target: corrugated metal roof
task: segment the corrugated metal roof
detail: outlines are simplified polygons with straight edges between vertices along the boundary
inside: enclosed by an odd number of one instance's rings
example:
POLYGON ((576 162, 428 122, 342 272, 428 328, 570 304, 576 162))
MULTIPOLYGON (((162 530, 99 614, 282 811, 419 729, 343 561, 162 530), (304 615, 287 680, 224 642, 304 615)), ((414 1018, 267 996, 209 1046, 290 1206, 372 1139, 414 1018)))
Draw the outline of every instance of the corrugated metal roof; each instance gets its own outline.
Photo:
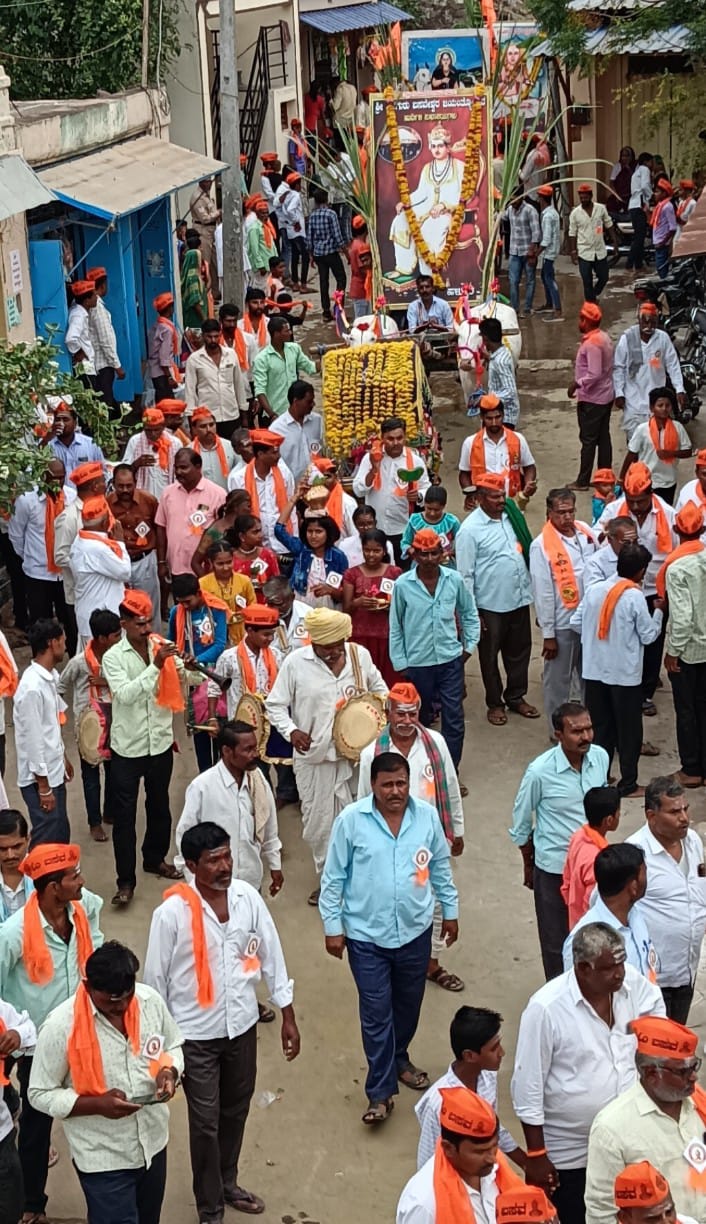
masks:
POLYGON ((222 172, 227 164, 151 136, 144 136, 137 139, 116 144, 86 156, 70 160, 40 171, 41 182, 61 200, 108 220, 134 211, 177 189, 222 172))
POLYGON ((340 33, 355 29, 372 28, 394 22, 410 19, 411 15, 384 0, 377 3, 367 3, 307 12, 300 10, 300 21, 324 33, 331 34, 340 33))
MULTIPOLYGON (((686 53, 690 47, 691 38, 690 31, 684 26, 676 25, 646 37, 637 37, 633 39, 626 39, 623 27, 619 38, 609 25, 589 32, 586 37, 584 49, 586 54, 595 56, 624 54, 635 55, 662 55, 686 53)), ((547 40, 533 48, 533 54, 551 56, 553 52, 551 40, 547 40)))
MULTIPOLYGON (((625 11, 631 11, 647 7, 644 0, 569 0, 568 9, 575 12, 595 12, 602 15, 608 12, 625 11)), ((652 3, 649 7, 656 7, 652 3)))
POLYGON ((18 153, 10 153, 0 156, 0 222, 12 216, 50 202, 55 198, 53 194, 40 180, 36 174, 18 153))

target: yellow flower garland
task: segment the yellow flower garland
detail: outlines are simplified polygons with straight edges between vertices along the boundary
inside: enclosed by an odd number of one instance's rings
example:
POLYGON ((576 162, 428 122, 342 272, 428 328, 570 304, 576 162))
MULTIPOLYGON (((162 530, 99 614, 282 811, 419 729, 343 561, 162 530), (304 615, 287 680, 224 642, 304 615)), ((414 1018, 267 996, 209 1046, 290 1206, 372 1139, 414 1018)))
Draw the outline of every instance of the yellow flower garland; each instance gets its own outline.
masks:
POLYGON ((323 357, 323 408, 326 448, 338 459, 347 458, 356 443, 365 442, 377 433, 382 419, 393 414, 405 420, 408 436, 415 439, 424 426, 419 390, 419 373, 415 363, 418 350, 413 341, 378 342, 354 348, 332 350, 323 357))
MULTIPOLYGON (((386 123, 389 135, 390 151, 398 189, 407 222, 420 258, 431 268, 438 284, 442 284, 440 273, 447 264, 456 248, 466 209, 466 203, 476 191, 480 174, 481 162, 480 152, 481 148, 483 111, 481 105, 472 106, 469 113, 469 125, 465 140, 463 176, 460 201, 453 211, 451 222, 444 247, 437 255, 432 252, 423 237, 420 224, 411 203, 411 196, 402 151, 392 89, 385 89, 386 106, 386 123)), ((474 91, 479 98, 485 96, 485 91, 481 88, 474 91)))

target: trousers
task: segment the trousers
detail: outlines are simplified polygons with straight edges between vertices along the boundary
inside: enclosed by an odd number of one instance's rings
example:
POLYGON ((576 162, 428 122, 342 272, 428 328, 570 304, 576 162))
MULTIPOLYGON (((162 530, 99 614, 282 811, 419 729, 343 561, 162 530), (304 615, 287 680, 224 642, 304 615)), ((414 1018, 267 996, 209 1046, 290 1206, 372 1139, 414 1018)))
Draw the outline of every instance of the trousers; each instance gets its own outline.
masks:
POLYGON ((517 703, 525 697, 528 685, 528 670, 531 652, 531 627, 529 605, 507 612, 494 612, 478 609, 482 623, 485 627, 481 633, 478 652, 487 708, 495 708, 517 703), (498 662, 500 655, 506 672, 506 683, 504 692, 498 662))
POLYGON ((586 1183, 586 1168, 568 1169, 558 1169, 559 1179, 559 1186, 551 1196, 559 1217, 560 1224, 585 1224, 586 1217, 584 1200, 586 1183))
POLYGON ((434 718, 437 708, 441 710, 441 729, 455 767, 459 766, 463 750, 465 731, 463 700, 464 668, 463 658, 460 654, 455 660, 426 667, 407 667, 407 674, 419 693, 421 700, 420 718, 423 725, 429 726, 434 718))
POLYGON ((55 806, 53 810, 46 812, 41 808, 37 783, 20 788, 23 799, 27 807, 30 819, 30 847, 40 844, 53 843, 69 843, 71 839, 70 828, 66 807, 66 788, 64 783, 52 788, 55 796, 55 806))
POLYGON ((541 280, 545 291, 547 303, 551 305, 554 310, 561 310, 561 304, 560 295, 556 279, 555 270, 555 261, 544 257, 541 272, 541 280))
MULTIPOLYGON (((651 700, 656 690, 661 668, 666 630, 666 619, 664 619, 659 637, 656 641, 644 646, 642 684, 642 697, 643 701, 651 700)), ((650 615, 652 615, 657 594, 646 595, 646 601, 650 615)))
POLYGON ((16 553, 6 531, 0 531, 0 558, 5 566, 10 581, 12 594, 14 623, 17 628, 25 631, 29 623, 26 589, 26 577, 23 570, 21 558, 16 553))
POLYGON ((161 1212, 166 1183, 167 1160, 166 1147, 154 1156, 149 1169, 145 1167, 86 1173, 76 1169, 86 1201, 88 1211, 87 1224, 160 1224, 161 1212))
POLYGON ((346 275, 341 256, 337 251, 330 254, 315 257, 319 278, 322 312, 325 316, 331 314, 331 306, 329 284, 329 274, 333 273, 337 290, 344 291, 346 287, 346 275))
POLYGON ((580 441, 581 445, 579 472, 576 484, 587 487, 591 481, 597 449, 598 455, 597 466, 610 468, 612 464, 612 443, 610 433, 610 422, 612 403, 598 404, 581 401, 577 404, 577 415, 580 441))
POLYGON ((676 987, 661 987, 668 1018, 683 1025, 687 1024, 690 1007, 693 1000, 694 990, 694 983, 676 987))
POLYGON ((679 660, 679 673, 668 673, 671 686, 676 718, 676 733, 682 773, 695 777, 706 777, 706 662, 691 664, 679 660))
POLYGON ((131 586, 148 594, 152 601, 155 618, 158 621, 161 599, 157 565, 157 556, 156 549, 152 549, 147 555, 131 561, 131 586))
POLYGON ((519 287, 523 272, 525 276, 525 304, 524 308, 526 315, 531 312, 534 298, 536 279, 536 263, 529 263, 526 255, 509 255, 508 273, 509 277, 510 296, 512 308, 519 314, 519 287))
POLYGON ((23 1211, 23 1187, 22 1170, 16 1146, 15 1133, 13 1128, 0 1142, 0 1224, 16 1224, 23 1211))
POLYGON ((67 652, 71 658, 76 652, 78 641, 78 635, 74 608, 66 603, 62 581, 45 580, 25 576, 25 587, 28 607, 29 625, 41 619, 57 618, 64 628, 66 635, 67 652))
POLYGON ((97 826, 101 824, 104 817, 107 823, 112 823, 111 800, 111 785, 110 781, 111 761, 107 760, 97 765, 91 765, 82 758, 80 762, 83 791, 89 827, 97 826), (103 802, 103 816, 101 812, 101 766, 104 771, 103 802))
POLYGON ((306 284, 309 268, 310 261, 308 248, 304 237, 298 235, 290 239, 291 247, 291 272, 294 283, 306 284))
POLYGON ((609 275, 609 269, 607 257, 590 261, 579 257, 578 262, 579 270, 583 284, 585 301, 595 303, 607 283, 609 275))
POLYGON ((563 945, 569 933, 568 918, 568 911, 560 891, 563 875, 547 872, 535 866, 533 876, 533 892, 538 934, 545 977, 547 981, 563 974, 563 945))
POLYGON ((425 988, 427 967, 431 948, 431 926, 411 942, 398 948, 384 948, 369 942, 348 939, 346 944, 349 962, 359 995, 359 1011, 363 1044, 368 1067, 365 1089, 368 1099, 374 1102, 386 1100, 398 1092, 398 1072, 409 1060, 408 1047, 417 1029, 425 988))
POLYGON ((48 1201, 45 1190, 48 1173, 48 1164, 52 1124, 52 1117, 34 1109, 28 1099, 28 1088, 33 1059, 25 1054, 16 1065, 22 1104, 18 1137, 18 1150, 24 1184, 24 1213, 43 1214, 48 1201))
POLYGON ((633 228, 633 236, 626 265, 628 270, 641 270, 644 265, 644 247, 648 228, 646 214, 642 208, 630 208, 629 212, 633 228))
POLYGON ((113 845, 118 886, 136 887, 136 831, 137 803, 140 780, 144 780, 146 824, 142 848, 143 866, 149 870, 159 866, 168 853, 171 836, 171 816, 169 804, 169 787, 173 765, 173 753, 171 748, 154 756, 124 757, 112 752, 111 784, 113 807, 113 845))
POLYGON ((552 713, 557 707, 571 698, 572 694, 583 702, 583 682, 581 676, 581 643, 580 636, 569 628, 555 630, 554 636, 557 642, 558 650, 555 659, 544 659, 542 680, 544 708, 548 723, 550 736, 553 737, 552 713))
POLYGON ((591 716, 594 732, 594 742, 606 750, 611 761, 617 748, 620 765, 621 776, 618 783, 618 788, 622 796, 630 794, 638 786, 638 770, 642 739, 642 686, 607 685, 599 681, 587 680, 585 684, 586 690, 586 704, 591 716))

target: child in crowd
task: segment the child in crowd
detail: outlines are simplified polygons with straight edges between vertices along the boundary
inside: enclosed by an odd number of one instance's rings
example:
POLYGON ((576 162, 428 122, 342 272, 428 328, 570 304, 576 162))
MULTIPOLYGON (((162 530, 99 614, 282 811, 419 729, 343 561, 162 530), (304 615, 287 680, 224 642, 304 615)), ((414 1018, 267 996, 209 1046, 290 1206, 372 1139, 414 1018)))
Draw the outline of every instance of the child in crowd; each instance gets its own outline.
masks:
MULTIPOLYGON (((364 504, 357 507, 352 516, 352 521, 355 529, 355 533, 341 540, 340 547, 346 556, 350 567, 362 564, 364 558, 362 546, 362 536, 368 531, 375 529, 377 522, 375 510, 371 507, 364 504)), ((390 563, 394 565, 394 553, 391 543, 387 541, 387 555, 390 563)))
POLYGON ((691 441, 683 426, 673 419, 677 411, 677 396, 671 387, 652 388, 649 394, 650 419, 636 427, 630 439, 629 447, 621 471, 621 481, 625 476, 630 465, 636 461, 644 462, 651 472, 653 491, 670 505, 673 505, 676 490, 679 459, 690 457, 692 453, 691 441))
POLYGON ((610 468, 599 468, 595 473, 590 483, 593 490, 592 501, 592 525, 596 525, 607 505, 614 501, 620 489, 617 476, 610 468))
POLYGON ((246 608, 257 601, 251 580, 244 574, 235 572, 233 568, 234 551, 231 544, 223 540, 210 545, 206 555, 212 571, 199 579, 201 590, 222 600, 229 607, 228 626, 228 639, 230 645, 236 646, 243 639, 243 614, 246 608))
POLYGON ((568 909, 568 921, 570 931, 587 910, 595 883, 594 862, 598 853, 608 845, 606 835, 618 828, 620 817, 620 794, 616 787, 604 786, 590 788, 584 796, 583 803, 587 823, 576 830, 570 840, 563 872, 561 895, 568 909))
POLYGON ((411 514, 401 540, 401 551, 403 558, 407 556, 415 533, 425 527, 431 527, 440 538, 444 553, 443 563, 455 569, 455 538, 460 526, 460 519, 446 511, 447 499, 447 491, 441 486, 432 486, 426 492, 422 511, 411 514))
POLYGON ((296 596, 313 607, 333 607, 342 601, 342 575, 348 568, 348 558, 336 545, 340 537, 340 531, 334 520, 324 511, 305 511, 301 527, 301 539, 291 535, 286 528, 299 495, 300 489, 284 508, 275 527, 276 539, 294 555, 294 563, 290 577, 290 584, 296 596))

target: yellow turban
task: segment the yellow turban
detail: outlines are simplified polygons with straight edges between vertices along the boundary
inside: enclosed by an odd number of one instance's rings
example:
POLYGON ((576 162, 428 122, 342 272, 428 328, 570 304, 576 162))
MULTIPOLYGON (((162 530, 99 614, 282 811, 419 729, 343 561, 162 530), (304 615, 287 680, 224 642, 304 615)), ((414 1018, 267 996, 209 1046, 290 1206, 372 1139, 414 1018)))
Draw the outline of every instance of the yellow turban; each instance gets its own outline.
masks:
POLYGON ((304 624, 313 644, 327 645, 350 639, 352 632, 352 621, 349 615, 323 607, 310 610, 304 617, 304 624))

